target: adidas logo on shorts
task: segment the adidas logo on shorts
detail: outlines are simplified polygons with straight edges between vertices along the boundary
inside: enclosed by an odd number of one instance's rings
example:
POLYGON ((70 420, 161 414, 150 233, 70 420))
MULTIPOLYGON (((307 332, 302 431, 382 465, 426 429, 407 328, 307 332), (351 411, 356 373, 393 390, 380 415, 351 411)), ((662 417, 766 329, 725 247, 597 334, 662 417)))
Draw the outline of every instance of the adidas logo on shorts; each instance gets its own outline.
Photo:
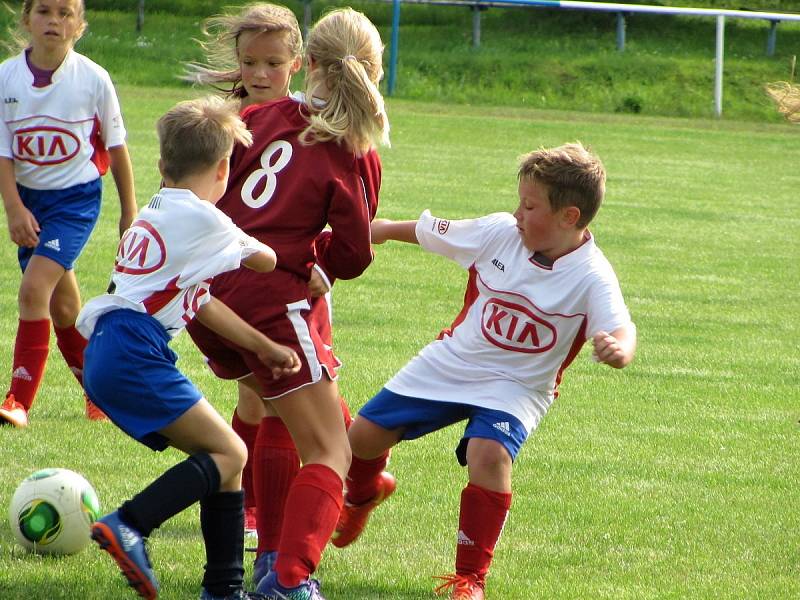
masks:
POLYGON ((44 246, 53 250, 60 252, 60 240, 57 238, 50 240, 47 242, 45 242, 44 246))
POLYGON ((504 434, 508 436, 510 436, 510 426, 509 422, 499 422, 494 424, 493 423, 493 427, 498 430, 504 434))

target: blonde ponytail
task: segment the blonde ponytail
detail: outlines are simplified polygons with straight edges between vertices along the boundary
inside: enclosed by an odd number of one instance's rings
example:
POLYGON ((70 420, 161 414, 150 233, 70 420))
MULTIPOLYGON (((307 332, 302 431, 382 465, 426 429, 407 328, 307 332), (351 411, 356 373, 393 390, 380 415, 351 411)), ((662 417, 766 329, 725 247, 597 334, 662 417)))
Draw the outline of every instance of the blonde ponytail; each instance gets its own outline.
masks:
POLYGON ((307 48, 308 66, 306 80, 306 99, 310 125, 300 134, 300 141, 305 144, 328 141, 343 142, 357 154, 362 154, 379 144, 389 145, 389 124, 383 98, 378 87, 383 74, 382 61, 383 46, 377 29, 363 14, 348 8, 331 11, 320 19, 309 34, 307 48))

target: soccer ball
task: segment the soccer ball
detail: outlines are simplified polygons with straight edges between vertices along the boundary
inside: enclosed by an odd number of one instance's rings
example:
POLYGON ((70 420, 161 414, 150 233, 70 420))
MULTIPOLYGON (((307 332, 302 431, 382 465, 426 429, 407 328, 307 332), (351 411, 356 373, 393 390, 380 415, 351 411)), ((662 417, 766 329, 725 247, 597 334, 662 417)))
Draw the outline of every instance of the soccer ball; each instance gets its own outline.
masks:
POLYGON ((63 555, 77 553, 90 543, 90 526, 100 515, 100 504, 95 491, 89 482, 79 474, 67 469, 52 468, 36 471, 21 482, 13 495, 9 509, 9 518, 12 531, 20 544, 35 553, 63 555))

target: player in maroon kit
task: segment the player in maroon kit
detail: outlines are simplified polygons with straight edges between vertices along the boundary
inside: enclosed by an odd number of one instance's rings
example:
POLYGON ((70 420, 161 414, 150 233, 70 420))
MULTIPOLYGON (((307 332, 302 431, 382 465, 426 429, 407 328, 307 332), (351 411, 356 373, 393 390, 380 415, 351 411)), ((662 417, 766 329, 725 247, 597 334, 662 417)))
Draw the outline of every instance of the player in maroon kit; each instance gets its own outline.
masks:
MULTIPOLYGON (((225 379, 237 379, 267 399, 289 430, 303 464, 288 490, 275 567, 260 582, 257 590, 271 598, 321 598, 318 582, 311 578, 341 510, 343 481, 351 458, 335 380, 338 361, 310 318, 310 279, 315 263, 328 279, 357 277, 371 263, 370 207, 375 205, 380 179, 380 163, 374 145, 388 141, 388 121, 378 86, 382 73, 382 45, 379 34, 366 17, 350 8, 329 12, 313 27, 308 40, 305 96, 289 97, 244 109, 242 116, 257 141, 248 149, 240 147, 234 151, 229 189, 218 206, 246 231, 261 240, 269 240, 278 257, 278 268, 267 277, 238 270, 215 279, 212 292, 252 325, 276 341, 296 349, 303 363, 299 374, 276 381, 250 353, 219 338, 196 324, 189 331, 216 374, 225 379), (315 245, 315 240, 328 224, 331 232, 315 245)), ((260 464, 258 444, 254 464, 260 464)), ((269 494, 272 490, 258 490, 256 495, 269 494)))

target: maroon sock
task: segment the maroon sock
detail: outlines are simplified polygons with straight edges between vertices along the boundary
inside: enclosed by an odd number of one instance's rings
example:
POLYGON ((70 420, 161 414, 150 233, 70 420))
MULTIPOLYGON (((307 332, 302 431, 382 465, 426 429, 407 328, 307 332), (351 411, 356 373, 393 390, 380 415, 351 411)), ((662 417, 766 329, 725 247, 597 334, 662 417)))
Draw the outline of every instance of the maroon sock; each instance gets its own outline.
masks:
POLYGON ((82 374, 84 363, 84 351, 88 342, 78 331, 74 325, 64 328, 54 327, 57 345, 68 366, 82 387, 82 374))
POLYGON ((259 423, 253 424, 243 421, 235 410, 232 416, 231 424, 232 428, 244 442, 247 449, 248 457, 242 475, 242 487, 245 495, 244 504, 245 508, 256 506, 256 501, 253 480, 253 468, 252 470, 255 443, 259 427, 259 423))
POLYGON ((322 464, 310 464, 304 466, 297 475, 288 495, 286 503, 284 525, 282 529, 277 561, 275 565, 278 581, 284 587, 295 587, 308 578, 315 570, 321 558, 322 552, 333 532, 342 507, 342 494, 343 482, 336 472, 322 464))
POLYGON ((483 583, 493 557, 493 552, 502 531, 511 504, 512 494, 497 492, 469 483, 462 492, 461 496, 457 552, 456 553, 456 574, 475 576, 479 582, 483 583))
POLYGON ((43 377, 49 351, 50 323, 49 319, 30 321, 20 319, 14 349, 12 373, 10 388, 8 393, 15 395, 15 400, 24 406, 27 412, 31 408, 43 377))
POLYGON ((378 492, 379 476, 386 466, 390 453, 388 451, 379 457, 367 460, 353 456, 346 483, 347 487, 347 492, 346 501, 351 504, 356 505, 361 504, 368 501, 376 496, 378 492))
POLYGON ((260 423, 255 442, 253 465, 253 480, 257 510, 258 554, 276 550, 279 543, 284 516, 284 509, 290 489, 300 469, 300 460, 290 434, 280 418, 276 417, 264 417, 260 423))

